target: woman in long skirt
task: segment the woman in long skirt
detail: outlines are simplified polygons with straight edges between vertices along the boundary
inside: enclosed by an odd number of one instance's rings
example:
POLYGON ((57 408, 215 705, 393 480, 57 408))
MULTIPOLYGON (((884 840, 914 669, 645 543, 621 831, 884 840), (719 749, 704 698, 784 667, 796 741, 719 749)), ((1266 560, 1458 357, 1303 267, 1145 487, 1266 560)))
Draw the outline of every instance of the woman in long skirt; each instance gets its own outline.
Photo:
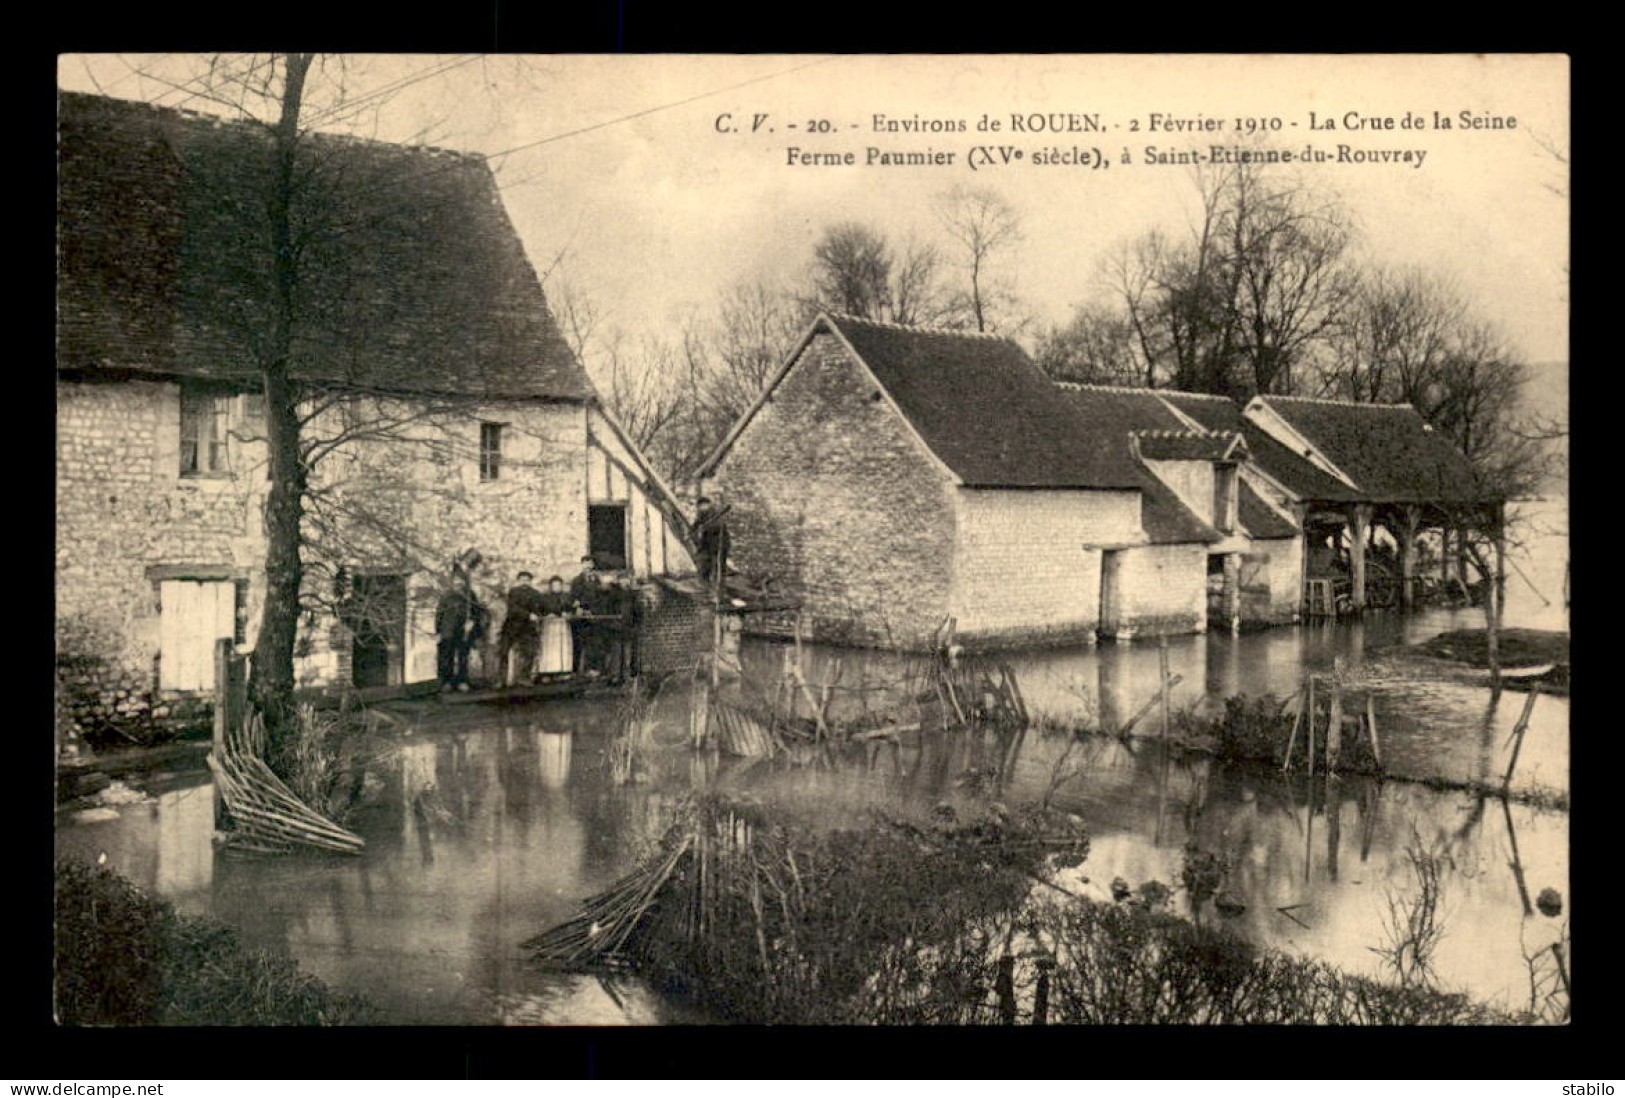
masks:
POLYGON ((562 578, 554 575, 548 582, 548 590, 542 597, 544 612, 542 619, 539 655, 537 661, 537 673, 548 676, 571 673, 574 659, 570 626, 566 616, 569 606, 562 578))

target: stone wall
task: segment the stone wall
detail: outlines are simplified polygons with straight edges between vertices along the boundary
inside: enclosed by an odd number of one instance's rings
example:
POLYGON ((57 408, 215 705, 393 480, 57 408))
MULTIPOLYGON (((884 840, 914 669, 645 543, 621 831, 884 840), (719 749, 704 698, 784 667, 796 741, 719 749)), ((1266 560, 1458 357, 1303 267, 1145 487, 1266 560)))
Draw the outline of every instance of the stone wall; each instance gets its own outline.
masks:
POLYGON ((961 489, 956 493, 957 557, 952 605, 962 643, 974 646, 1092 642, 1100 617, 1100 546, 1141 541, 1138 493, 1130 491, 1064 490, 1032 491, 961 489))
POLYGON ((1298 620, 1301 614, 1303 541, 1301 537, 1280 539, 1255 540, 1251 552, 1255 555, 1267 555, 1269 559, 1263 568, 1268 584, 1268 611, 1262 622, 1270 624, 1281 624, 1298 620))
MULTIPOLYGON (((57 463, 55 590, 57 661, 66 708, 83 724, 195 718, 179 698, 158 692, 159 618, 159 568, 188 565, 222 578, 248 575, 262 557, 258 516, 264 464, 258 465, 259 476, 181 476, 180 471, 180 389, 175 383, 151 381, 95 382, 58 382, 56 395, 57 463)), ((227 459, 234 469, 250 469, 263 461, 263 447, 231 439, 227 459)))
MULTIPOLYGON (((157 691, 160 648, 159 581, 184 575, 247 580, 244 637, 251 644, 257 630, 264 590, 261 507, 266 483, 263 444, 232 437, 228 444, 229 476, 186 477, 180 474, 179 385, 154 381, 59 381, 57 389, 57 504, 56 597, 58 664, 65 706, 79 721, 148 719, 157 711, 177 711, 183 699, 157 691)), ((479 585, 498 622, 504 593, 521 567, 545 577, 574 575, 587 545, 586 409, 577 403, 491 403, 438 408, 433 415, 399 417, 395 439, 358 443, 323 458, 312 481, 317 491, 306 525, 307 597, 330 608, 337 592, 334 565, 355 573, 408 575, 408 611, 403 677, 412 682, 435 677, 434 605, 446 563, 463 548, 478 548, 490 564, 479 585), (479 422, 505 423, 503 465, 496 480, 479 479, 479 422)), ((307 686, 350 681, 351 634, 333 615, 318 609, 301 620, 296 675, 307 686)), ((256 430, 240 400, 232 401, 230 425, 245 435, 256 430)), ((310 430, 320 434, 332 424, 319 421, 310 430)))
POLYGON ((810 638, 829 642, 908 647, 922 643, 946 616, 954 571, 954 512, 952 480, 890 404, 865 368, 853 361, 838 337, 824 332, 814 338, 717 467, 705 488, 728 506, 735 567, 750 575, 779 578, 781 591, 804 602, 810 638))
POLYGON ((1136 547, 1125 550, 1122 558, 1121 589, 1124 629, 1132 636, 1140 636, 1202 632, 1207 626, 1207 546, 1200 544, 1169 544, 1136 547))

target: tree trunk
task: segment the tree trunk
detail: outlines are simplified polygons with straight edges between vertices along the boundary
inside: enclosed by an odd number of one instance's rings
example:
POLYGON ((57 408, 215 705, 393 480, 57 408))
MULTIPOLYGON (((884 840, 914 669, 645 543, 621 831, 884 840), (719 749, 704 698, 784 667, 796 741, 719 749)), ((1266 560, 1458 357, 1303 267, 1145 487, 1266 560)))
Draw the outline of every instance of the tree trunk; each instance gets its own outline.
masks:
POLYGON ((289 375, 296 307, 295 294, 298 278, 291 213, 299 119, 304 83, 312 58, 310 54, 289 54, 284 58, 286 68, 281 115, 274 129, 273 167, 267 205, 272 246, 274 298, 260 367, 265 394, 270 484, 263 514, 266 538, 266 592, 249 689, 250 698, 263 714, 269 741, 273 748, 286 737, 294 687, 293 659, 299 616, 299 599, 303 576, 301 528, 308 473, 301 450, 297 395, 289 375))

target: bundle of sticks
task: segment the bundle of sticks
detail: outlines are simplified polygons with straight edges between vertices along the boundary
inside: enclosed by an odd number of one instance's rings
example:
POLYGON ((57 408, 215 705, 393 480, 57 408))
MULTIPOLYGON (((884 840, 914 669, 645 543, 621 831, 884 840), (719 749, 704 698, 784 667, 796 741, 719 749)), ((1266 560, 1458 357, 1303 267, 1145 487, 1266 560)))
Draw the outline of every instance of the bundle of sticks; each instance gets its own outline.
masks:
POLYGON ((241 729, 227 730, 222 751, 212 752, 207 761, 215 777, 216 787, 233 822, 232 843, 240 848, 264 852, 287 852, 300 845, 347 853, 356 853, 366 844, 362 838, 316 812, 297 798, 263 760, 265 735, 262 716, 253 712, 241 729))
POLYGON ((577 916, 521 944, 536 961, 570 971, 600 965, 626 967, 630 962, 624 951, 629 939, 654 906, 696 838, 691 831, 669 844, 665 855, 649 861, 606 891, 584 901, 577 916))

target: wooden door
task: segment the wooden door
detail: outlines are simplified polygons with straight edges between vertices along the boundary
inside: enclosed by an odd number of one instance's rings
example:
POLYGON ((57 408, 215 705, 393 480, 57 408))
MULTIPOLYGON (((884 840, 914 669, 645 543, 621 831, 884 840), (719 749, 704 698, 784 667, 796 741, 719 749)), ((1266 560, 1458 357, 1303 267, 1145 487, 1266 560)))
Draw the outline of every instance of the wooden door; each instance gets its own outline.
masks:
POLYGON ((235 634, 236 585, 231 580, 165 580, 160 585, 160 688, 165 690, 206 691, 214 689, 214 650, 217 639, 232 639, 235 634))

